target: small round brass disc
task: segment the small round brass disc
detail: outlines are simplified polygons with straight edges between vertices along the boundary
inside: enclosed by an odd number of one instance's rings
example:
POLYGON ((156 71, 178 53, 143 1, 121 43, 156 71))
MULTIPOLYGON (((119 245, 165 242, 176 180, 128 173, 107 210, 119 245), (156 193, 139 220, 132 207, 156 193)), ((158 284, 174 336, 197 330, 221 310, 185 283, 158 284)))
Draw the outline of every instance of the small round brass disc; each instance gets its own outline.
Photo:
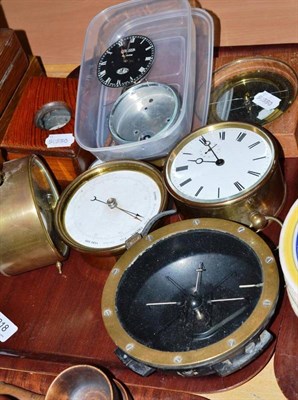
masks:
POLYGON ((274 120, 284 113, 290 106, 296 98, 298 90, 298 79, 294 70, 288 65, 280 60, 264 57, 249 57, 247 58, 238 60, 223 66, 214 73, 211 93, 208 123, 227 121, 239 121, 253 123, 260 125, 264 125, 274 120))

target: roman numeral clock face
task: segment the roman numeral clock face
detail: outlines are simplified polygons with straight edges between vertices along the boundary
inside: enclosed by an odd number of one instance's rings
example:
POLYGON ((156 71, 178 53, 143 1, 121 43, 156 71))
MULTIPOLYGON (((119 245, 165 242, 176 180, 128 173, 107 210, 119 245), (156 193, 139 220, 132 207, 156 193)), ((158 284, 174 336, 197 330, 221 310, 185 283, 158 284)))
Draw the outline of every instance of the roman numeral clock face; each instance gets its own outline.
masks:
POLYGON ((122 38, 115 42, 103 53, 98 62, 97 75, 99 80, 103 85, 114 88, 129 86, 141 80, 148 72, 153 64, 155 51, 153 42, 147 37, 140 35, 131 35, 122 38))
POLYGON ((269 137, 262 131, 248 124, 229 123, 231 124, 217 124, 201 129, 185 138, 170 155, 166 167, 166 179, 168 187, 181 199, 186 199, 194 203, 218 203, 237 198, 256 188, 268 174, 273 164, 275 156, 274 147, 269 137))

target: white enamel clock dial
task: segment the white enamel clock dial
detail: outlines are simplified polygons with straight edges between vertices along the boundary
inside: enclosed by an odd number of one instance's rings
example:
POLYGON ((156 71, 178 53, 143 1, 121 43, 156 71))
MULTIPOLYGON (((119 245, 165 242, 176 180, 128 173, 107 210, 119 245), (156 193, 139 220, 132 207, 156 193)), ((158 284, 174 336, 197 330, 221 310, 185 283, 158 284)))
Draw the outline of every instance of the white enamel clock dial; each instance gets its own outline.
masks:
POLYGON ((274 147, 270 139, 259 131, 254 129, 248 124, 225 124, 211 125, 210 129, 200 130, 189 136, 178 145, 169 158, 166 169, 167 182, 171 189, 185 198, 195 202, 216 203, 236 198, 253 189, 265 178, 272 167, 275 157, 274 147))
POLYGON ((285 183, 278 160, 278 148, 274 137, 264 128, 244 122, 233 122, 227 121, 203 127, 184 138, 171 152, 166 162, 165 169, 165 181, 167 189, 174 199, 181 213, 193 217, 215 217, 235 221, 257 229, 263 229, 271 218, 277 216, 284 203, 286 195, 285 183))
POLYGON ((82 251, 101 252, 109 252, 118 251, 130 237, 136 233, 140 233, 151 218, 161 211, 165 203, 165 189, 162 185, 162 180, 158 171, 143 163, 134 161, 120 161, 104 163, 84 173, 62 196, 58 206, 56 222, 62 235, 69 244, 82 251))

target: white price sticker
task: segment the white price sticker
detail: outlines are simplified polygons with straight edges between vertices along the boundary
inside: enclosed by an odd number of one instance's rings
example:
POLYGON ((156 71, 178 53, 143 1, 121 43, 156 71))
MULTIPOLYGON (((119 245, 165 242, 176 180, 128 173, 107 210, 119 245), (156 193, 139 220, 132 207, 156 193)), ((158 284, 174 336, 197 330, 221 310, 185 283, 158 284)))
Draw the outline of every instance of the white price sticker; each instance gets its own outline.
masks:
POLYGON ((10 338, 18 329, 18 327, 4 315, 4 314, 0 312, 0 342, 4 342, 10 338))
POLYGON ((71 145, 74 141, 74 135, 71 133, 67 133, 65 134, 54 134, 50 135, 46 138, 45 143, 47 146, 47 148, 64 147, 70 147, 71 145))
POLYGON ((274 111, 273 109, 267 110, 262 109, 258 114, 257 117, 259 120, 263 120, 265 119, 273 113, 274 111))
POLYGON ((281 100, 277 97, 266 91, 265 91, 257 93, 254 97, 253 102, 257 105, 261 107, 266 110, 272 110, 278 107, 281 100))

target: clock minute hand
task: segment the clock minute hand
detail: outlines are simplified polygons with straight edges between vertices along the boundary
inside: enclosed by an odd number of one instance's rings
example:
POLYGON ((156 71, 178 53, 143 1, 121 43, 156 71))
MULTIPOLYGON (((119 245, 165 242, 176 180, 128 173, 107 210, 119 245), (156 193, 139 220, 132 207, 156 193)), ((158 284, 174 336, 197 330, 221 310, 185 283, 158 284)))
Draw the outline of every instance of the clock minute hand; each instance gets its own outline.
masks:
POLYGON ((210 141, 208 141, 202 136, 199 140, 204 146, 208 147, 208 151, 211 151, 215 157, 216 159, 215 165, 220 166, 224 164, 226 162, 223 159, 219 158, 213 149, 215 146, 212 147, 210 141))
POLYGON ((166 276, 166 279, 171 282, 174 286, 178 288, 180 292, 181 292, 185 295, 187 296, 189 295, 186 290, 173 279, 169 276, 166 276))

